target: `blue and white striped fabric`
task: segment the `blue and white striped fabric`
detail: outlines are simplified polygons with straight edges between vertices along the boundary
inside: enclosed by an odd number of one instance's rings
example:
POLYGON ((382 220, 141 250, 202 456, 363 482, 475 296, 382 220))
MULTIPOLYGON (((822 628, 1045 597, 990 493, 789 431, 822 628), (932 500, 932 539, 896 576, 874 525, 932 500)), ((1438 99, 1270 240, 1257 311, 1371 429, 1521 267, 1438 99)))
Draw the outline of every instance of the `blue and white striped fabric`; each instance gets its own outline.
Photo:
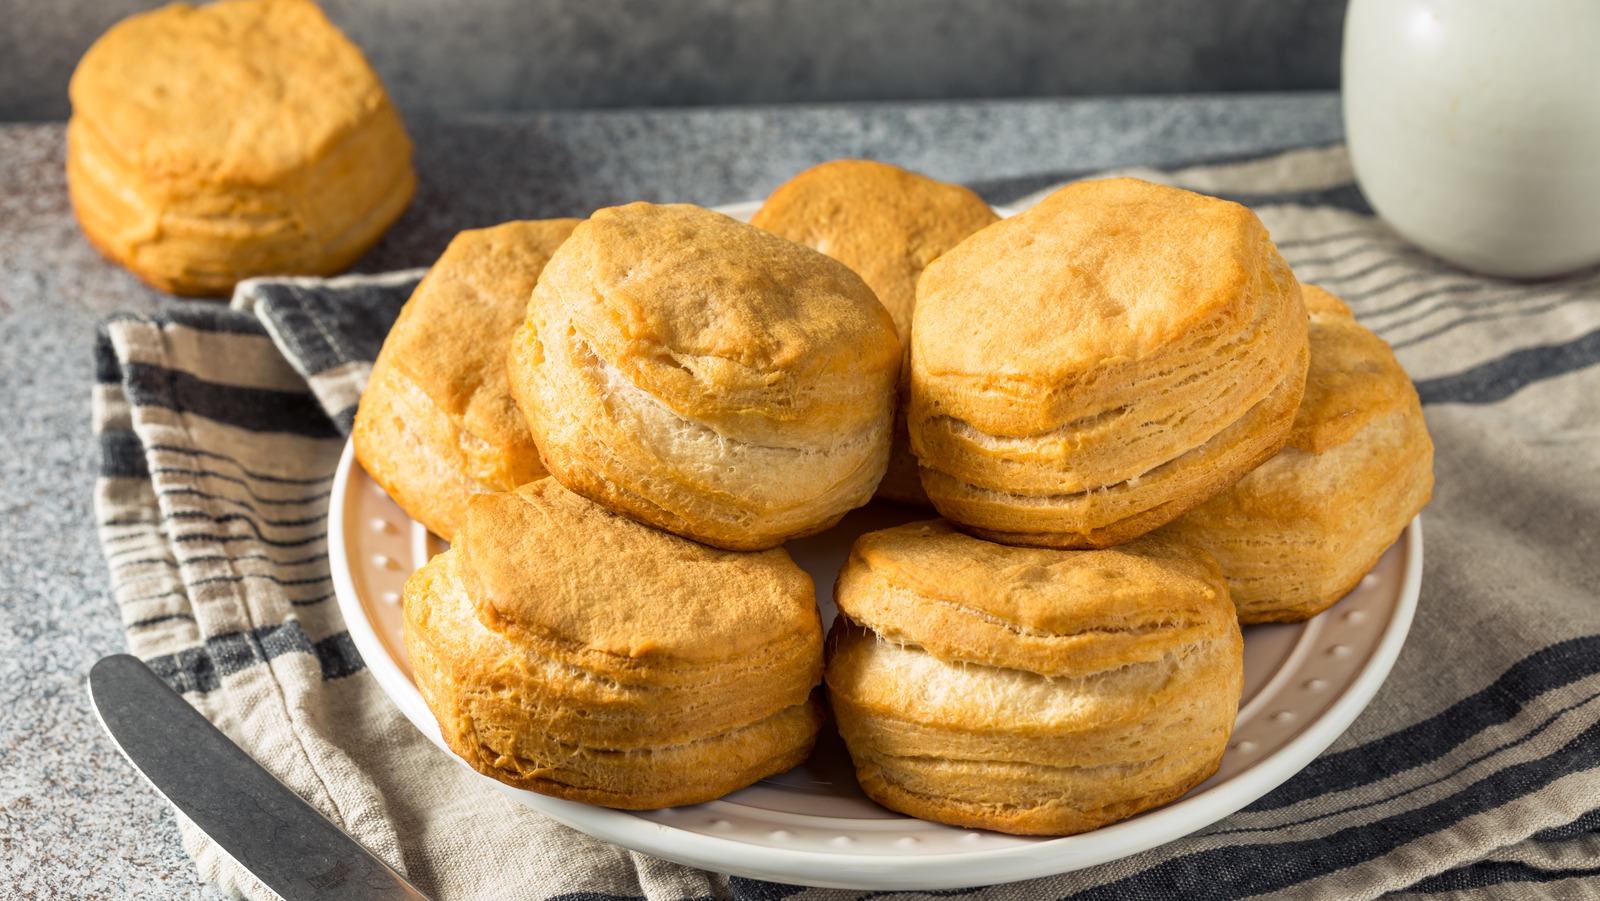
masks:
MULTIPOLYGON (((1600 270, 1542 283, 1509 283, 1466 274, 1410 248, 1369 215, 1340 147, 1139 175, 1239 200, 1256 207, 1301 279, 1331 289, 1392 344, 1417 382, 1438 451, 1421 606, 1407 647, 1374 704, 1329 752, 1267 797, 1199 834, 1125 860, 1045 880, 940 894, 970 899, 1165 899, 1443 897, 1499 898, 1600 897, 1600 391, 1600 270)), ((688 899, 715 898, 834 901, 868 895, 731 879, 649 859, 580 835, 500 798, 442 756, 399 716, 364 669, 331 599, 324 520, 333 467, 376 348, 420 272, 379 277, 246 283, 231 310, 184 306, 158 316, 114 316, 101 328, 95 418, 103 452, 96 511, 130 645, 193 703, 297 791, 438 898, 688 899)), ((206 879, 245 897, 272 897, 184 823, 185 841, 206 879)), ((1041 178, 982 186, 992 201, 1027 205, 1022 193, 1060 180, 1041 178)))

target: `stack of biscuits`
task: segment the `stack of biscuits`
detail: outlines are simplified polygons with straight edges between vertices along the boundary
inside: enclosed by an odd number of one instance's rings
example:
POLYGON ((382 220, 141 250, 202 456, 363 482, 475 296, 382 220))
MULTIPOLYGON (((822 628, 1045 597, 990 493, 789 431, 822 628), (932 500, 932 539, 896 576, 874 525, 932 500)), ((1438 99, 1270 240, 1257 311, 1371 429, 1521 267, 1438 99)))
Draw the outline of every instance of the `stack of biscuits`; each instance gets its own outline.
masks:
MULTIPOLYGON (((748 225, 696 206, 635 203, 572 219, 509 223, 460 233, 414 292, 376 360, 351 436, 360 465, 415 519, 454 544, 405 583, 405 639, 417 682, 450 749, 487 776, 554 796, 627 809, 713 800, 806 759, 829 706, 867 794, 892 809, 941 822, 1030 834, 1079 833, 1174 800, 1216 771, 1237 712, 1243 674, 1241 624, 1309 618, 1348 593, 1430 497, 1432 450, 1415 391, 1388 347, 1327 293, 1300 285, 1255 214, 1238 204, 1128 178, 1073 184, 1003 221, 972 191, 882 163, 845 159, 810 168, 776 190, 748 225), (861 536, 837 579, 838 616, 826 641, 811 580, 780 545, 825 530, 874 497, 935 509, 941 518, 861 536)), ((181 3, 124 20, 89 49, 72 78, 67 170, 72 203, 91 243, 155 287, 181 294, 222 295, 251 275, 326 274, 350 265, 399 216, 415 190, 408 136, 376 73, 310 0, 224 0, 198 9, 181 3)))
POLYGON ((792 767, 808 756, 822 721, 823 632, 812 582, 779 544, 820 531, 870 499, 887 463, 902 352, 892 318, 857 274, 821 253, 698 206, 637 204, 597 211, 587 221, 513 222, 459 236, 413 293, 378 357, 352 437, 358 460, 412 516, 455 542, 409 579, 404 592, 405 640, 417 683, 450 747, 474 768, 504 782, 563 798, 622 808, 647 808, 704 802, 792 767))
POLYGON ((1127 178, 1076 184, 1003 221, 967 190, 879 163, 845 160, 810 169, 776 192, 749 225, 695 206, 639 203, 599 210, 583 222, 512 223, 459 236, 413 295, 376 363, 353 436, 358 459, 412 515, 455 543, 406 583, 405 637, 419 686, 452 749, 481 773, 550 795, 628 809, 710 800, 804 760, 829 709, 869 796, 895 810, 940 822, 1027 834, 1080 833, 1174 800, 1217 770, 1237 713, 1243 677, 1242 623, 1311 616, 1349 589, 1429 497, 1432 454, 1413 389, 1386 346, 1326 293, 1299 285, 1256 216, 1237 204, 1127 178), (780 544, 825 530, 874 496, 935 507, 941 518, 866 534, 854 543, 834 589, 839 615, 825 641, 811 582, 780 544), (898 461, 911 486, 884 487, 898 461))

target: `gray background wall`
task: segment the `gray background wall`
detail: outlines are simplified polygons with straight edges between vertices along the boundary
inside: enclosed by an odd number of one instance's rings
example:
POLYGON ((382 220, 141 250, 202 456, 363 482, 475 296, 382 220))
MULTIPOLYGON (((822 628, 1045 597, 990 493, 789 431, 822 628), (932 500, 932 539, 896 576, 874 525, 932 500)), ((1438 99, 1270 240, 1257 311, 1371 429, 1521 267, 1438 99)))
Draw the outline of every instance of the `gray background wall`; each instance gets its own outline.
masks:
MULTIPOLYGON (((1343 0, 666 0, 322 0, 329 15, 364 49, 409 117, 480 111, 685 105, 1236 91, 1336 88, 1343 0)), ((163 4, 149 0, 0 0, 0 120, 52 120, 67 116, 66 83, 77 60, 96 37, 121 17, 163 4)))

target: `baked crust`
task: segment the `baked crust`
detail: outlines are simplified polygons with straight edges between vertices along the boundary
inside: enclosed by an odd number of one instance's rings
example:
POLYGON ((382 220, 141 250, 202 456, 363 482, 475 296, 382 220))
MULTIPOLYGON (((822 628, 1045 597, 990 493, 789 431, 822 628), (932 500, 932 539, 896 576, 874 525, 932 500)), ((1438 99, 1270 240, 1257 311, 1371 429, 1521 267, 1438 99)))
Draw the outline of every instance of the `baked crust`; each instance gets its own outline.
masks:
POLYGON ((1129 178, 1068 185, 1029 210, 984 229, 929 265, 919 283, 913 333, 910 433, 928 494, 942 514, 970 529, 1008 541, 1053 546, 1106 546, 1152 529, 1223 488, 1283 446, 1302 387, 1306 363, 1305 314, 1297 284, 1255 214, 1236 204, 1129 178))
POLYGON ((997 214, 976 194, 962 186, 943 182, 888 164, 866 160, 837 160, 817 165, 795 176, 775 191, 753 217, 750 223, 835 258, 859 274, 891 315, 905 352, 898 389, 894 436, 888 468, 876 496, 899 502, 930 506, 919 479, 915 457, 911 454, 906 427, 906 407, 909 402, 909 346, 917 281, 926 265, 973 233, 998 220, 997 214))
POLYGON ((1299 621, 1318 614, 1353 589, 1431 497, 1433 447, 1415 388, 1385 342, 1357 322, 1343 303, 1318 287, 1304 287, 1310 317, 1311 366, 1288 446, 1233 486, 1163 528, 1163 533, 1207 547, 1219 560, 1244 623, 1299 621))
POLYGON ((890 317, 860 278, 837 260, 698 206, 637 204, 597 211, 552 257, 533 295, 509 357, 512 391, 529 422, 551 473, 570 489, 627 516, 719 547, 749 551, 822 530, 870 498, 886 466, 900 349, 890 317))
POLYGON ((405 642, 418 685, 450 747, 477 770, 501 781, 553 796, 619 808, 642 809, 704 802, 794 766, 808 755, 822 716, 813 692, 820 681, 822 636, 811 579, 780 549, 747 555, 717 550, 617 517, 545 478, 512 492, 474 497, 456 545, 411 576, 404 589, 405 642))
POLYGON ((157 288, 179 294, 226 295, 241 278, 273 274, 328 274, 346 267, 370 247, 405 208, 415 189, 410 143, 396 109, 362 53, 308 0, 226 0, 200 7, 177 3, 123 20, 101 37, 82 58, 68 87, 74 109, 68 128, 68 185, 75 211, 88 238, 100 251, 157 288))
POLYGON ((535 440, 510 393, 506 368, 507 347, 525 312, 527 300, 552 252, 567 238, 579 219, 511 222, 458 234, 416 289, 392 327, 377 358, 357 412, 352 437, 357 457, 366 470, 408 514, 448 541, 452 539, 474 494, 508 490, 546 475, 535 440))
POLYGON ((1242 687, 1243 644, 1225 582, 1209 554, 1199 548, 1150 535, 1111 550, 1073 551, 1008 547, 964 535, 942 520, 866 534, 853 547, 834 594, 842 614, 830 636, 826 676, 830 703, 867 795, 894 809, 925 819, 1024 834, 1069 834, 1086 831, 1173 800, 1216 771, 1233 724, 1242 687))

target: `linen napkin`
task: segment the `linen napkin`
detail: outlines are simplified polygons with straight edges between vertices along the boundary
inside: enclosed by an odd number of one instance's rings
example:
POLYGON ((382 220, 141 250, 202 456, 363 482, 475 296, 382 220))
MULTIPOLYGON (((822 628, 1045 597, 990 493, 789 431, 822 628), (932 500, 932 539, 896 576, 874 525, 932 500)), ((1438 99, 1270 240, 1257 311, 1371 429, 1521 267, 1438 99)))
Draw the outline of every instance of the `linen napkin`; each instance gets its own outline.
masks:
MULTIPOLYGON (((1479 278, 1428 257, 1396 237, 1364 205, 1342 147, 1322 147, 1257 159, 1132 174, 1238 200, 1256 208, 1302 281, 1327 287, 1391 344, 1417 383, 1437 448, 1435 498, 1425 512, 1426 564, 1420 609, 1399 663, 1371 706, 1329 751, 1279 788, 1239 813, 1191 836, 1123 860, 1056 877, 966 891, 870 893, 898 898, 1036 899, 1447 896, 1536 898, 1592 893, 1600 881, 1600 439, 1600 270, 1534 284, 1479 278)), ((202 712, 300 794, 437 899, 846 899, 867 895, 735 879, 649 858, 577 833, 503 797, 431 745, 390 705, 355 650, 332 598, 324 521, 334 466, 381 338, 421 274, 245 282, 230 309, 177 304, 162 314, 109 317, 100 330, 93 417, 103 453, 95 508, 130 646, 202 712)), ((245 898, 273 897, 180 817, 184 841, 204 879, 245 898)), ((1060 175, 979 186, 990 201, 1026 206, 1060 175)))

